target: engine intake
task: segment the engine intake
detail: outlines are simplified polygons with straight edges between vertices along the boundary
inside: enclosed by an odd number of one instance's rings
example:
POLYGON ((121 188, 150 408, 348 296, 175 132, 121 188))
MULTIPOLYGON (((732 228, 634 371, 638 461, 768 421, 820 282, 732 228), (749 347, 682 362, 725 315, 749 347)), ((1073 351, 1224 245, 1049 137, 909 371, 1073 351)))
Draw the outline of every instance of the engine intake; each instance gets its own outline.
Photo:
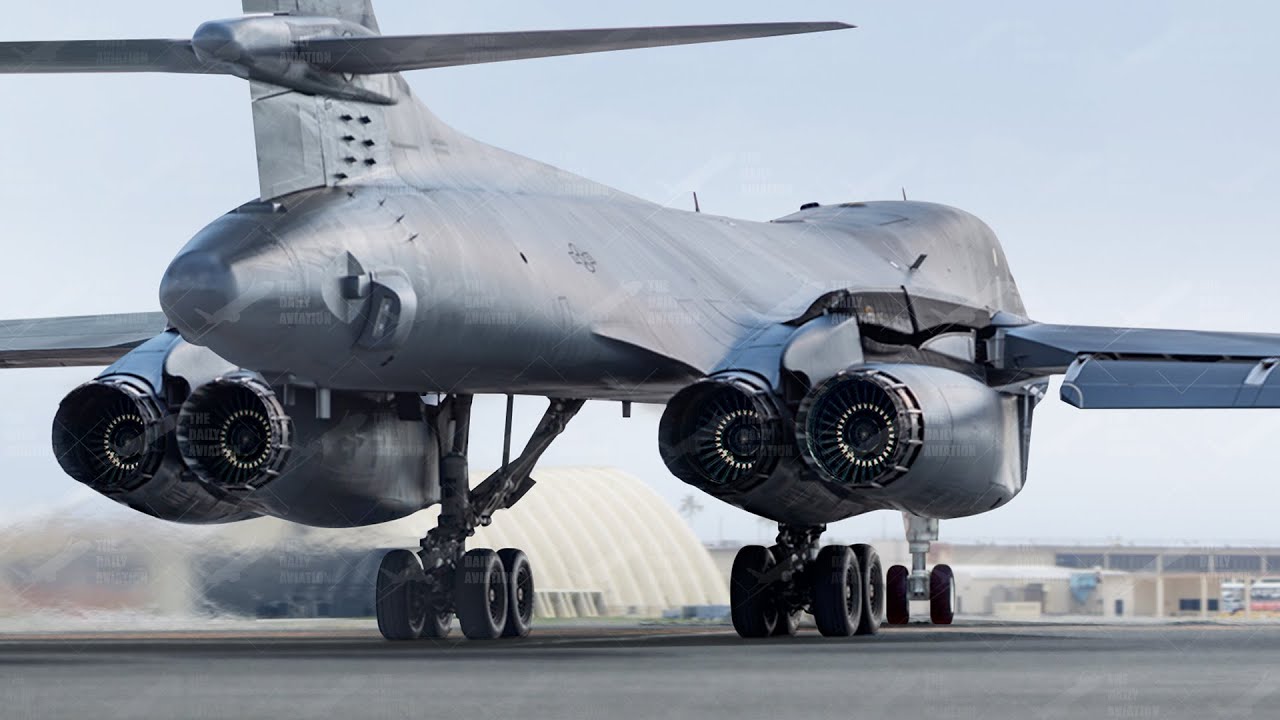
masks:
POLYGON ((279 475, 289 456, 293 431, 292 422, 269 385, 254 376, 232 376, 214 380, 197 388, 183 405, 178 417, 177 440, 179 449, 188 466, 205 482, 224 490, 252 490, 279 475))
POLYGON ((743 376, 725 376, 702 381, 680 391, 669 402, 659 425, 659 447, 662 458, 671 472, 683 481, 697 486, 738 488, 768 476, 776 466, 782 453, 783 425, 772 394, 743 376))
POLYGON ((126 378, 117 377, 91 381, 75 389, 63 399, 56 414, 52 434, 52 443, 58 462, 71 477, 101 492, 121 492, 137 489, 155 475, 165 457, 166 436, 160 404, 152 392, 139 382, 126 378))
POLYGON ((858 369, 841 373, 820 384, 801 403, 797 417, 797 437, 803 456, 810 466, 826 479, 844 486, 869 487, 884 486, 906 473, 919 455, 924 439, 924 415, 916 398, 906 384, 879 369, 858 369))

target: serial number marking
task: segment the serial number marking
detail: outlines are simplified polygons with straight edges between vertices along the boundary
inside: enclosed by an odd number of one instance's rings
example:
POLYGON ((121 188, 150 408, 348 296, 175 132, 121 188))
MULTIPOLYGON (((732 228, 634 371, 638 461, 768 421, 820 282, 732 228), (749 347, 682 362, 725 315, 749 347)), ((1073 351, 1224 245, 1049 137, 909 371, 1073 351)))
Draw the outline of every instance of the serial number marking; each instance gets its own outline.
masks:
POLYGON ((568 244, 568 253, 575 263, 583 267, 589 272, 595 273, 597 268, 597 262, 589 252, 582 250, 572 243, 568 244))

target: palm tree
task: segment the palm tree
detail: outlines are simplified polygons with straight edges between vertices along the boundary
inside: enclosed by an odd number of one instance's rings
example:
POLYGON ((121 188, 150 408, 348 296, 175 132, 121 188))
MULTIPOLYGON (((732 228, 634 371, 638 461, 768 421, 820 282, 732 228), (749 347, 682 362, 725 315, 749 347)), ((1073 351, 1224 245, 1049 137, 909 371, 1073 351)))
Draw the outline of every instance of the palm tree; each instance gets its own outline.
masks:
POLYGON ((679 513, 683 516, 691 526, 695 516, 703 510, 703 506, 694 494, 688 494, 682 500, 679 509, 679 513))

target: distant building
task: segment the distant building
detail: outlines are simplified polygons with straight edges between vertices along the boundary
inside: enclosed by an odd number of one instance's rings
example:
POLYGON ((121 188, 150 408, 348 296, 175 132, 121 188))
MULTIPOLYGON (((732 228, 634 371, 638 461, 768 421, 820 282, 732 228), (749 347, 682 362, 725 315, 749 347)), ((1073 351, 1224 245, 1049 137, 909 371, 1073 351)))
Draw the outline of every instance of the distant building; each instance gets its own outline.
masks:
MULTIPOLYGON (((996 616, 1083 615, 1113 618, 1208 618, 1226 614, 1241 617, 1280 611, 1280 547, 1215 547, 1023 544, 974 544, 935 542, 929 562, 950 564, 956 573, 959 614, 996 616), (1250 603, 1244 603, 1247 586, 1250 603)), ((873 540, 886 568, 892 564, 911 565, 905 540, 873 540)), ((723 574, 727 574, 736 546, 710 549, 723 574)))

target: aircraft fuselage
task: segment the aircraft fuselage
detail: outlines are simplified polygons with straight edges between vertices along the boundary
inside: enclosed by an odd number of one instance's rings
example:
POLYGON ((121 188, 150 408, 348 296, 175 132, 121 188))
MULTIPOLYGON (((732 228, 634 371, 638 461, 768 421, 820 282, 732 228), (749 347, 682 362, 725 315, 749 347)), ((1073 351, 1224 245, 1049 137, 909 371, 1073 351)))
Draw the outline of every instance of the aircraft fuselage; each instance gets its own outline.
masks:
POLYGON ((994 235, 978 218, 945 206, 915 202, 876 202, 812 208, 774 222, 753 222, 669 209, 629 198, 538 195, 458 189, 430 191, 375 185, 301 192, 269 203, 251 203, 212 222, 186 246, 167 272, 161 292, 163 307, 185 336, 241 366, 309 385, 342 389, 481 393, 504 392, 661 402, 766 328, 798 317, 824 292, 843 289, 911 296, 915 303, 940 302, 988 316, 998 311, 1022 316, 1023 307, 994 235), (378 313, 378 289, 393 297, 382 342, 366 334, 378 313))

